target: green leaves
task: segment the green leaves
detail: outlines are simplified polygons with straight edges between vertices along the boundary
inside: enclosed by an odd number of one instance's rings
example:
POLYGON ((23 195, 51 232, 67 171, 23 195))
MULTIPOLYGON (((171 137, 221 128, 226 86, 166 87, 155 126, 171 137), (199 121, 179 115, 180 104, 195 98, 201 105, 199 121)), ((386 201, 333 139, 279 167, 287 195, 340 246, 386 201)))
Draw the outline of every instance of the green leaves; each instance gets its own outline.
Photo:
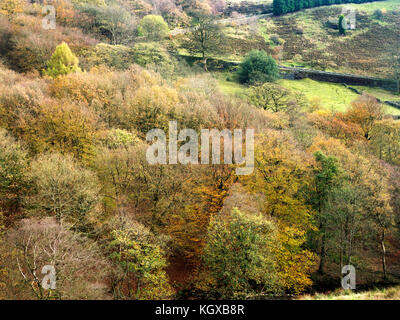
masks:
POLYGON ((242 83, 255 84, 274 81, 279 77, 279 73, 278 66, 275 60, 269 55, 265 51, 261 51, 253 50, 245 57, 243 61, 240 65, 238 72, 239 81, 242 83))
POLYGON ((276 245, 276 236, 275 227, 273 223, 261 215, 249 214, 244 214, 235 208, 229 215, 224 217, 218 216, 211 221, 208 233, 208 239, 207 244, 204 250, 203 260, 212 277, 215 282, 215 287, 211 290, 223 299, 242 298, 259 294, 276 294, 281 290, 277 276, 275 258, 273 252, 276 245))
MULTIPOLYGON (((111 252, 110 257, 113 260, 122 268, 123 272, 121 280, 128 283, 134 279, 136 289, 135 296, 136 299, 165 299, 171 295, 171 289, 164 269, 167 265, 164 251, 158 242, 158 240, 149 230, 139 223, 135 222, 125 229, 120 229, 112 231, 112 235, 113 239, 110 243, 111 252)), ((132 289, 128 289, 127 297, 130 297, 133 293, 132 289)))
POLYGON ((74 55, 67 44, 64 42, 57 47, 54 53, 50 59, 47 63, 47 69, 43 71, 43 74, 50 76, 54 78, 60 75, 65 75, 69 73, 75 72, 79 72, 82 70, 78 67, 79 62, 78 58, 74 55))

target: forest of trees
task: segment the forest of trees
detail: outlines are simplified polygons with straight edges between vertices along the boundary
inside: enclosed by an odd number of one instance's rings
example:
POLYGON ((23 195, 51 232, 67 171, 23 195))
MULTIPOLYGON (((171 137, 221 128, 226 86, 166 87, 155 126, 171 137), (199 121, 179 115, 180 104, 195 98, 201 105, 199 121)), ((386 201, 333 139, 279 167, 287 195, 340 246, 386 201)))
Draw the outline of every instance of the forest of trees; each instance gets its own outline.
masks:
POLYGON ((248 91, 247 96, 223 94, 206 64, 210 53, 222 50, 222 31, 212 23, 224 7, 222 2, 194 0, 139 0, 115 1, 93 0, 56 0, 52 2, 57 12, 57 29, 42 30, 42 3, 19 0, 0 0, 0 299, 248 299, 303 294, 315 285, 335 283, 339 287, 342 267, 350 264, 356 267, 358 280, 369 283, 397 281, 400 277, 399 262, 400 236, 400 122, 387 115, 385 107, 373 95, 361 94, 342 111, 327 110, 319 99, 309 99, 301 92, 284 87, 275 81, 279 77, 276 60, 263 50, 249 51, 235 75, 248 91), (182 129, 255 129, 254 173, 238 177, 233 164, 151 165, 146 159, 146 133, 155 128, 168 132, 172 119, 182 129), (173 54, 181 45, 169 32, 177 26, 193 28, 182 41, 182 48, 198 54, 203 63, 191 66, 173 54), (42 268, 46 265, 55 266, 57 285, 55 289, 42 287, 42 268))
MULTIPOLYGON (((273 0, 273 11, 275 15, 281 15, 287 13, 298 11, 303 9, 336 4, 341 4, 354 3, 358 4, 360 3, 371 2, 371 0, 273 0)), ((383 1, 381 0, 374 0, 377 1, 383 1)))

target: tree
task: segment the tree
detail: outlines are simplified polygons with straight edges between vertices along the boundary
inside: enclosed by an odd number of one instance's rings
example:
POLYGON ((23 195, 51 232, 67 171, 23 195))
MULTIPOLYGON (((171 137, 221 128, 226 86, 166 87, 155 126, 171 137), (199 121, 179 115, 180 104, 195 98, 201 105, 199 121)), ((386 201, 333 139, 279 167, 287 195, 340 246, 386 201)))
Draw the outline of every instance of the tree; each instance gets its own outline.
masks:
POLYGON ((383 279, 386 280, 387 276, 386 248, 385 243, 389 232, 392 228, 394 224, 394 217, 395 219, 394 211, 391 205, 391 197, 389 189, 389 180, 390 172, 385 167, 378 163, 379 164, 371 164, 371 167, 368 173, 367 188, 368 193, 365 198, 365 206, 368 214, 368 218, 374 222, 375 226, 374 230, 376 234, 380 247, 382 269, 383 273, 383 279))
POLYGON ((205 71, 207 71, 207 59, 213 54, 221 53, 224 49, 223 37, 223 33, 220 26, 215 22, 215 18, 213 16, 197 12, 196 12, 193 17, 191 21, 190 28, 191 32, 189 33, 188 40, 185 45, 185 46, 191 53, 196 54, 201 54, 203 66, 205 71))
POLYGON ((99 22, 100 29, 103 33, 107 34, 113 45, 118 45, 122 43, 128 43, 132 40, 133 36, 133 30, 135 29, 136 23, 134 17, 126 10, 122 7, 113 5, 109 6, 105 6, 100 8, 100 12, 94 17, 99 22))
POLYGON ((169 29, 168 25, 164 20, 162 16, 156 15, 146 15, 140 22, 138 27, 139 35, 144 37, 148 40, 153 41, 159 41, 165 39, 169 33, 169 29))
POLYGON ((345 119, 349 120, 359 126, 365 139, 371 140, 371 133, 374 126, 375 122, 382 119, 384 115, 384 110, 382 104, 377 101, 376 98, 367 94, 364 94, 352 102, 351 106, 344 115, 345 119))
POLYGON ((72 72, 79 72, 81 71, 78 65, 79 61, 77 57, 73 54, 69 47, 67 43, 63 42, 63 43, 56 47, 55 51, 50 59, 47 63, 47 69, 43 71, 43 74, 50 76, 54 78, 60 75, 65 75, 72 72))
POLYGON ((325 154, 336 157, 340 163, 341 171, 340 178, 331 190, 325 207, 326 231, 326 246, 330 246, 330 258, 340 257, 340 267, 344 264, 352 264, 365 256, 363 250, 368 242, 379 243, 384 278, 386 274, 385 247, 386 236, 393 223, 393 211, 390 205, 389 183, 385 173, 376 162, 345 148, 337 139, 317 139, 309 150, 322 150, 325 154), (352 258, 356 256, 357 260, 352 258))
POLYGON ((0 13, 2 13, 6 15, 11 19, 15 14, 22 13, 24 8, 25 4, 23 0, 0 0, 0 13))
POLYGON ((309 201, 314 209, 317 213, 316 218, 319 224, 319 233, 321 236, 321 242, 320 257, 319 272, 323 274, 326 252, 326 240, 327 236, 326 231, 328 220, 326 216, 329 205, 330 196, 332 191, 338 183, 339 167, 337 159, 331 156, 327 156, 320 151, 313 153, 318 166, 314 171, 315 178, 314 183, 314 188, 310 190, 310 197, 309 201))
POLYGON ((28 184, 28 180, 26 176, 26 168, 28 165, 28 154, 24 147, 13 138, 7 134, 7 133, 4 129, 0 129, 0 193, 1 201, 0 199, 1 208, 10 212, 10 214, 15 212, 20 208, 22 195, 28 184))
POLYGON ((125 130, 121 129, 111 129, 107 131, 107 134, 104 140, 104 144, 109 148, 112 149, 116 149, 122 147, 127 148, 130 146, 135 144, 139 144, 139 140, 137 136, 135 134, 125 130))
POLYGON ((110 256, 120 268, 120 272, 115 275, 113 282, 113 287, 114 295, 118 298, 151 299, 168 299, 172 294, 172 289, 169 283, 164 269, 167 265, 166 257, 166 253, 160 240, 151 234, 149 230, 139 223, 133 221, 130 225, 125 228, 112 231, 112 240, 110 244, 110 248, 111 252, 110 256), (122 285, 126 286, 125 291, 122 285), (133 287, 130 283, 133 282, 133 287))
POLYGON ((286 1, 287 0, 274 0, 273 3, 273 11, 274 15, 281 15, 287 12, 286 1))
POLYGON ((242 83, 255 84, 274 81, 279 77, 279 71, 278 66, 275 60, 269 55, 264 51, 260 51, 254 50, 247 54, 247 55, 242 62, 239 67, 238 73, 239 81, 242 83))
POLYGON ((271 221, 259 214, 246 214, 234 209, 230 215, 224 216, 217 215, 212 220, 209 227, 206 245, 203 256, 204 266, 211 276, 212 289, 218 298, 227 299, 249 298, 259 295, 275 295, 280 293, 282 289, 277 273, 277 265, 274 253, 278 244, 275 227, 271 221))
POLYGON ((306 235, 309 231, 315 229, 312 223, 313 212, 307 203, 303 190, 311 183, 310 166, 309 160, 296 148, 295 143, 290 136, 285 133, 269 130, 260 139, 255 148, 255 175, 243 177, 243 182, 254 192, 263 195, 264 205, 264 214, 268 217, 272 217, 276 223, 278 234, 278 239, 281 244, 277 251, 278 273, 285 289, 290 292, 299 293, 303 291, 312 283, 309 276, 316 262, 315 255, 305 247, 306 235))
POLYGON ((27 208, 33 213, 54 216, 59 224, 64 220, 78 228, 86 229, 89 219, 88 214, 92 211, 99 200, 99 188, 96 176, 90 171, 81 167, 75 163, 71 157, 59 155, 54 153, 41 155, 31 164, 30 177, 33 183, 33 192, 25 197, 25 201, 27 208))
POLYGON ((6 265, 7 273, 5 280, 8 297, 10 298, 47 300, 52 299, 104 299, 110 297, 106 294, 107 289, 104 284, 109 272, 109 264, 95 243, 89 239, 68 229, 68 225, 59 225, 54 218, 47 217, 42 219, 24 219, 17 224, 16 228, 8 230, 4 237, 5 241, 0 246, 1 261, 6 265), (55 287, 46 289, 42 287, 42 271, 44 266, 53 266, 55 271, 55 287))
POLYGON ((161 45, 155 42, 148 42, 146 43, 139 43, 135 44, 133 52, 133 56, 134 62, 143 67, 151 68, 156 71, 163 75, 171 75, 174 71, 174 63, 171 57, 166 49, 161 45))
POLYGON ((340 15, 338 21, 339 34, 341 35, 345 35, 346 33, 346 23, 344 15, 340 15))
POLYGON ((298 107, 300 102, 297 98, 292 92, 285 88, 279 85, 272 83, 266 83, 260 86, 253 87, 250 94, 250 102, 256 106, 265 110, 270 110, 274 112, 287 111, 292 109, 298 107))
POLYGON ((370 147, 378 158, 397 165, 400 165, 400 124, 397 120, 389 119, 383 119, 375 122, 372 128, 371 133, 370 147))

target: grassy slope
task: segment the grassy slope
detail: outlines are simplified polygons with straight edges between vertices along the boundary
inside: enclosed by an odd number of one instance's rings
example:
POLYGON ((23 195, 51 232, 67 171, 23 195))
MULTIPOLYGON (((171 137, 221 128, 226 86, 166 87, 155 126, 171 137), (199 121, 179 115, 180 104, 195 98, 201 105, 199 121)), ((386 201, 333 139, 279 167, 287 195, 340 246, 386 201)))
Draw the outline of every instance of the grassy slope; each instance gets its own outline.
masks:
POLYGON ((236 4, 243 2, 252 3, 257 3, 255 4, 262 3, 271 3, 274 1, 272 0, 227 0, 229 1, 225 1, 229 4, 229 3, 236 4))
POLYGON ((345 37, 339 35, 337 30, 328 27, 324 24, 331 18, 336 20, 341 11, 342 6, 332 6, 309 9, 295 13, 259 21, 264 34, 276 34, 285 41, 281 55, 281 63, 301 65, 319 69, 359 74, 376 75, 383 77, 391 77, 392 52, 396 50, 400 28, 400 11, 393 15, 393 10, 400 10, 400 2, 396 0, 389 0, 362 4, 355 4, 349 5, 357 9, 357 29, 349 32, 345 37), (384 8, 389 12, 382 20, 378 20, 373 17, 374 10, 384 8))
MULTIPOLYGON (((381 21, 372 18, 373 11, 384 8, 388 11, 400 9, 400 2, 396 0, 388 0, 361 4, 351 4, 357 11, 357 30, 349 32, 346 37, 339 37, 336 30, 327 28, 324 24, 327 19, 340 13, 342 6, 332 6, 306 10, 281 17, 259 21, 259 31, 265 42, 265 46, 271 50, 273 46, 269 38, 271 34, 276 34, 285 41, 281 56, 281 64, 300 65, 332 71, 338 71, 362 74, 374 74, 384 77, 390 77, 389 53, 393 48, 393 42, 391 38, 393 31, 400 27, 396 22, 400 22, 400 15, 389 15, 381 21), (385 44, 379 43, 383 38, 386 42, 385 44)), ((358 95, 338 84, 319 82, 305 79, 300 81, 280 80, 280 84, 290 89, 297 90, 304 93, 309 100, 318 99, 323 108, 343 112, 358 95)), ((250 41, 259 42, 259 38, 251 35, 251 28, 247 25, 241 26, 227 26, 224 31, 230 38, 239 41, 246 41, 246 45, 240 46, 246 50, 254 49, 250 41)), ((245 97, 248 92, 248 88, 232 81, 227 81, 228 74, 217 74, 220 90, 227 94, 245 97)), ((356 87, 361 90, 371 94, 383 100, 399 100, 400 97, 382 89, 363 87, 356 87)), ((222 57, 227 60, 239 60, 245 52, 230 52, 222 57)), ((400 114, 400 110, 387 106, 387 113, 392 114, 400 114)))
POLYGON ((398 0, 386 0, 388 1, 380 2, 373 2, 356 5, 358 8, 363 10, 364 11, 371 13, 378 9, 384 8, 387 10, 396 10, 400 9, 400 4, 398 0))
MULTIPOLYGON (((302 80, 278 80, 278 83, 284 87, 302 92, 310 100, 319 99, 322 107, 329 110, 340 111, 345 111, 352 101, 356 99, 358 95, 339 84, 328 83, 324 82, 319 82, 308 79, 304 79, 302 80)), ((227 80, 226 74, 216 74, 220 90, 226 94, 244 97, 248 94, 249 88, 236 82, 227 80)), ((381 99, 390 100, 399 100, 399 96, 394 95, 387 91, 379 89, 363 87, 358 86, 357 88, 373 95, 381 99)), ((396 115, 400 114, 400 110, 387 106, 387 113, 396 115)))
POLYGON ((398 286, 382 289, 377 289, 361 292, 356 293, 349 290, 343 290, 343 289, 335 291, 332 293, 327 294, 305 295, 298 298, 301 300, 400 300, 400 287, 398 286))
MULTIPOLYGON (((225 42, 226 52, 212 55, 211 56, 229 61, 240 61, 246 53, 254 49, 264 50, 280 60, 281 65, 299 65, 322 70, 359 74, 374 75, 385 78, 392 78, 393 68, 393 53, 399 48, 400 20, 400 2, 396 0, 388 0, 361 4, 351 4, 357 11, 357 30, 348 31, 346 36, 340 36, 337 30, 327 27, 326 22, 331 18, 336 20, 341 11, 343 6, 335 5, 303 10, 295 13, 269 19, 254 21, 249 24, 231 23, 224 26, 224 32, 227 37, 225 42), (383 8, 387 9, 387 13, 380 21, 373 16, 374 10, 383 8), (270 36, 283 40, 282 49, 279 44, 274 44, 270 36)), ((188 54, 181 46, 184 35, 175 36, 175 42, 181 54, 188 54)))

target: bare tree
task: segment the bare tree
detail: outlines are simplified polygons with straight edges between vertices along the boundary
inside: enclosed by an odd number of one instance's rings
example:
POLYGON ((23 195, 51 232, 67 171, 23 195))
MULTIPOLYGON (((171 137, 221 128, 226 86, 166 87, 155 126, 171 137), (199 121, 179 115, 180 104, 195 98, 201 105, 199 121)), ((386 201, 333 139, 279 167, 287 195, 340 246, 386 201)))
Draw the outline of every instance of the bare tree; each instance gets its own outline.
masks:
POLYGON ((7 232, 3 246, 1 253, 8 252, 9 258, 2 255, 1 260, 7 262, 9 277, 13 287, 20 283, 25 290, 20 290, 19 295, 23 294, 22 298, 51 299, 107 299, 105 278, 109 271, 109 263, 102 256, 97 244, 57 223, 54 218, 49 217, 42 219, 26 219, 21 222, 18 227, 7 232), (43 287, 44 266, 54 267, 55 273, 55 286, 43 287))

